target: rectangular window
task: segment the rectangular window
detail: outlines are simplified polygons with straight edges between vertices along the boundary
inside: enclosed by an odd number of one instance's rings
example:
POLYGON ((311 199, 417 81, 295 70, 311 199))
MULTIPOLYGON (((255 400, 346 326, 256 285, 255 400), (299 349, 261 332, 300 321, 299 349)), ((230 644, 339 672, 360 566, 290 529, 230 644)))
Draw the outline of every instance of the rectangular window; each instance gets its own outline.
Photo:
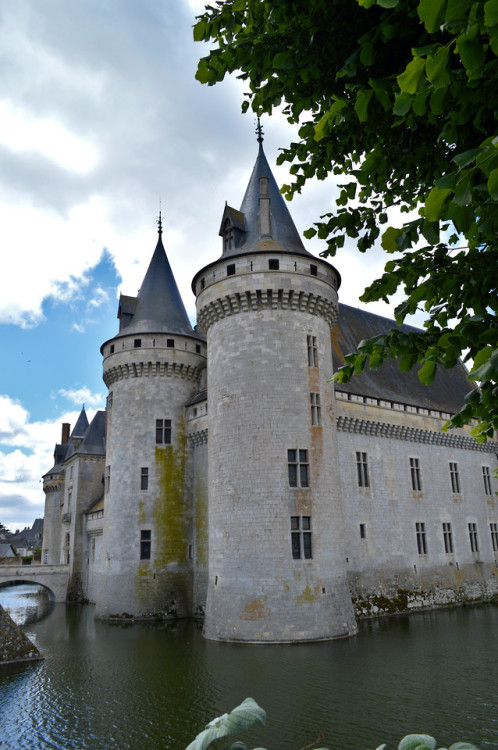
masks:
POLYGON ((491 482, 490 467, 488 466, 482 466, 482 469, 484 485, 485 495, 491 495, 492 493, 491 482))
POLYGON ((315 426, 321 426, 321 413, 320 394, 318 393, 310 392, 311 414, 311 424, 315 426))
POLYGON ((269 259, 268 264, 269 270, 279 270, 279 260, 277 259, 269 259))
POLYGON ((356 452, 357 473, 358 483, 358 487, 369 487, 368 462, 367 457, 367 453, 363 452, 356 452))
POLYGON ((366 525, 364 524, 360 524, 360 537, 361 539, 365 539, 366 537, 366 525))
POLYGON ((318 367, 318 359, 317 338, 309 334, 307 337, 308 365, 310 367, 318 367))
POLYGON ((494 522, 493 522, 491 523, 490 524, 490 530, 492 543, 492 547, 494 552, 498 552, 498 523, 494 522))
POLYGON ((469 538, 471 550, 474 553, 479 551, 477 531, 477 523, 468 523, 469 538))
POLYGON ((142 343, 140 338, 136 338, 138 339, 134 339, 134 348, 140 348, 142 343))
POLYGON ((453 553, 454 549, 453 548, 453 539, 452 532, 451 523, 447 522, 443 522, 442 526, 443 528, 443 539, 444 541, 445 553, 453 553))
POLYGON ((314 276, 317 276, 317 265, 313 264, 310 264, 310 274, 314 276))
POLYGON ((234 275, 236 270, 235 265, 236 264, 229 264, 227 267, 227 276, 234 275))
POLYGON ((416 533, 418 553, 420 555, 427 555, 427 544, 425 527, 425 523, 421 522, 416 522, 416 533))
POLYGON ((173 339, 168 338, 166 344, 168 349, 169 348, 174 348, 175 346, 175 340, 173 339))
POLYGON ((161 419, 156 419, 156 444, 171 444, 171 420, 161 419))
POLYGON ((196 353, 201 353, 201 346, 200 344, 196 344, 196 353))
POLYGON ((110 347, 110 354, 114 353, 115 349, 115 348, 114 344, 111 344, 110 347))
POLYGON ((140 535, 140 559, 145 560, 151 560, 151 530, 141 530, 140 535))
POLYGON ((288 469, 289 485, 292 487, 301 487, 305 488, 309 487, 309 472, 308 451, 301 449, 288 449, 288 469))
POLYGON ((419 459, 410 457, 410 468, 411 476, 412 490, 419 493, 422 489, 421 484, 421 479, 419 459))
POLYGON ((148 488, 149 471, 148 467, 142 467, 141 470, 141 490, 147 490, 148 488))
POLYGON ((205 288, 205 279, 203 276, 200 281, 200 286, 201 290, 205 288))
POLYGON ((311 516, 291 516, 291 546, 293 559, 312 559, 312 543, 311 516))
POLYGON ((460 484, 458 468, 458 464, 455 462, 449 462, 449 466, 451 483, 453 493, 458 494, 460 493, 460 484))

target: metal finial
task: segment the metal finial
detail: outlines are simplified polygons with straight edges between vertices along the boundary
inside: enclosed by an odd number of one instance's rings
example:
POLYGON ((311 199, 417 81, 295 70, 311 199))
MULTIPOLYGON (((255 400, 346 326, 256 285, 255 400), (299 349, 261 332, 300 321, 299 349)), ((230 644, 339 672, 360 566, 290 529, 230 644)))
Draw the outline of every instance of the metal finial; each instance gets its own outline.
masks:
POLYGON ((158 233, 161 238, 162 235, 162 230, 163 232, 162 223, 162 214, 160 209, 159 213, 159 217, 157 222, 158 228, 158 233))
POLYGON ((262 144, 264 139, 263 136, 263 131, 259 115, 257 118, 257 124, 256 128, 257 140, 260 145, 262 144))

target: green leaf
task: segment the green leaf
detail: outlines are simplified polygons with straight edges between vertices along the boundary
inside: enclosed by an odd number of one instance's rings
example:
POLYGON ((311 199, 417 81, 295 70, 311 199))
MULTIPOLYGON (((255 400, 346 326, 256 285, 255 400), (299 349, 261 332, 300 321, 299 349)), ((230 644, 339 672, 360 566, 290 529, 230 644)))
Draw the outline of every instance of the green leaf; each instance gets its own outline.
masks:
POLYGON ((492 27, 498 24, 498 0, 488 0, 484 5, 484 22, 486 27, 492 27))
POLYGON ((402 93, 397 95, 396 96, 393 111, 394 115, 403 116, 410 110, 413 100, 414 100, 412 94, 402 93))
POLYGON ((422 225, 422 233, 424 237, 430 245, 434 245, 438 243, 440 234, 439 229, 439 221, 431 222, 426 219, 422 225))
POLYGON ((354 108, 360 122, 366 122, 368 119, 368 106, 371 99, 373 95, 373 90, 367 90, 363 89, 358 92, 355 103, 354 108))
POLYGON ((493 200, 498 200, 498 167, 490 173, 487 184, 489 194, 493 200))
POLYGON ((232 10, 236 12, 240 11, 244 11, 246 7, 246 0, 234 0, 232 7, 232 10))
POLYGON ((469 27, 468 31, 460 34, 456 41, 456 47, 469 78, 472 78, 481 68, 485 59, 485 53, 479 35, 478 27, 475 25, 469 27))
POLYGON ((196 42, 202 41, 205 37, 208 29, 208 24, 201 20, 194 25, 193 30, 193 37, 196 42))
POLYGON ((327 125, 330 119, 333 121, 339 112, 347 106, 348 102, 344 99, 338 99, 333 103, 328 111, 323 115, 314 128, 315 133, 314 138, 315 141, 320 141, 325 137, 327 125))
POLYGON ((396 238, 398 237, 402 230, 392 227, 388 227, 385 231, 382 236, 381 243, 383 249, 389 253, 398 252, 398 247, 396 242, 396 238))
POLYGON ((399 1, 400 0, 377 0, 377 4, 382 7, 385 8, 393 8, 397 6, 399 1))
MULTIPOLYGON (((421 368, 418 372, 418 376, 421 382, 426 385, 430 385, 433 381, 435 377, 437 368, 437 363, 430 360, 426 360, 421 368)), ((419 746, 413 746, 414 748, 419 746)), ((401 743, 399 747, 401 748, 401 743)))
POLYGON ((429 193, 426 199, 425 206, 425 213, 426 219, 430 222, 438 221, 441 216, 444 204, 447 199, 452 192, 450 189, 445 189, 441 190, 434 186, 429 193))
POLYGON ((456 742, 458 743, 454 743, 450 746, 449 750, 478 750, 478 748, 474 745, 470 743, 464 742, 456 742))
POLYGON ((415 94, 418 90, 425 77, 425 59, 416 57, 409 62, 405 70, 401 75, 396 78, 401 91, 410 94, 415 94))
POLYGON ((447 47, 441 47, 433 57, 428 57, 426 63, 426 71, 428 79, 433 85, 435 89, 437 89, 448 86, 451 82, 451 79, 447 69, 448 57, 449 51, 447 47))
POLYGON ((456 155, 452 159, 455 164, 460 168, 467 166, 471 163, 475 161, 476 157, 482 152, 482 147, 477 147, 479 148, 474 148, 456 155))
POLYGON ((464 21, 468 16, 470 7, 468 0, 448 0, 444 18, 444 21, 448 24, 457 21, 464 21))
POLYGON ((432 737, 428 735, 411 734, 403 738, 399 744, 398 750, 435 750, 436 746, 436 740, 432 737))
POLYGON ((204 731, 197 735, 193 742, 189 744, 187 750, 206 750, 213 741, 231 734, 247 730, 255 724, 258 723, 264 726, 266 721, 266 712, 251 698, 247 698, 229 714, 225 714, 215 719, 209 723, 204 731))
POLYGON ((292 53, 288 51, 283 52, 276 53, 273 59, 272 64, 274 68, 279 69, 285 68, 289 67, 292 62, 292 53))
POLYGON ((420 0, 420 1, 417 11, 420 19, 425 26, 427 31, 430 33, 437 31, 443 22, 446 5, 446 0, 420 0))

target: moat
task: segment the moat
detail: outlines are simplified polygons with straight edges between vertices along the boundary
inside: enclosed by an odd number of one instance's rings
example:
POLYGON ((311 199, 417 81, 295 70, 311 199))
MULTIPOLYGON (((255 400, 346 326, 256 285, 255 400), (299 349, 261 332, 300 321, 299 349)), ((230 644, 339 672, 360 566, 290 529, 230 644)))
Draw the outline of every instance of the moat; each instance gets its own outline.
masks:
POLYGON ((334 750, 366 750, 386 741, 393 749, 404 734, 417 731, 434 734, 440 746, 458 740, 472 741, 483 749, 498 748, 498 638, 498 606, 450 609, 361 622, 356 638, 321 643, 272 646, 232 645, 206 641, 195 623, 180 623, 174 627, 150 624, 112 625, 94 620, 92 606, 54 604, 34 593, 34 587, 22 586, 0 590, 0 601, 45 656, 44 662, 0 667, 0 749, 131 749, 184 749, 209 720, 232 708, 249 695, 268 711, 267 728, 252 731, 245 737, 248 747, 296 750, 314 741, 321 731, 326 736, 319 744, 334 750))

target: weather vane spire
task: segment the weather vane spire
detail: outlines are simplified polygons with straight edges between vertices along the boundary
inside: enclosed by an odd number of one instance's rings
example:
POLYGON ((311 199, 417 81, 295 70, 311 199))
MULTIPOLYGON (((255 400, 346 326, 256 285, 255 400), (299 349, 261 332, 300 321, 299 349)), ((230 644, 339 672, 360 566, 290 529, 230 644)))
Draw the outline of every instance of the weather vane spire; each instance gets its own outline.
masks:
POLYGON ((263 129, 260 121, 260 117, 258 115, 257 119, 256 132, 257 136, 257 140, 261 147, 264 139, 263 136, 263 129))
POLYGON ((158 232, 160 238, 162 235, 163 230, 162 223, 162 216, 161 207, 159 211, 159 216, 157 222, 158 228, 158 232))

